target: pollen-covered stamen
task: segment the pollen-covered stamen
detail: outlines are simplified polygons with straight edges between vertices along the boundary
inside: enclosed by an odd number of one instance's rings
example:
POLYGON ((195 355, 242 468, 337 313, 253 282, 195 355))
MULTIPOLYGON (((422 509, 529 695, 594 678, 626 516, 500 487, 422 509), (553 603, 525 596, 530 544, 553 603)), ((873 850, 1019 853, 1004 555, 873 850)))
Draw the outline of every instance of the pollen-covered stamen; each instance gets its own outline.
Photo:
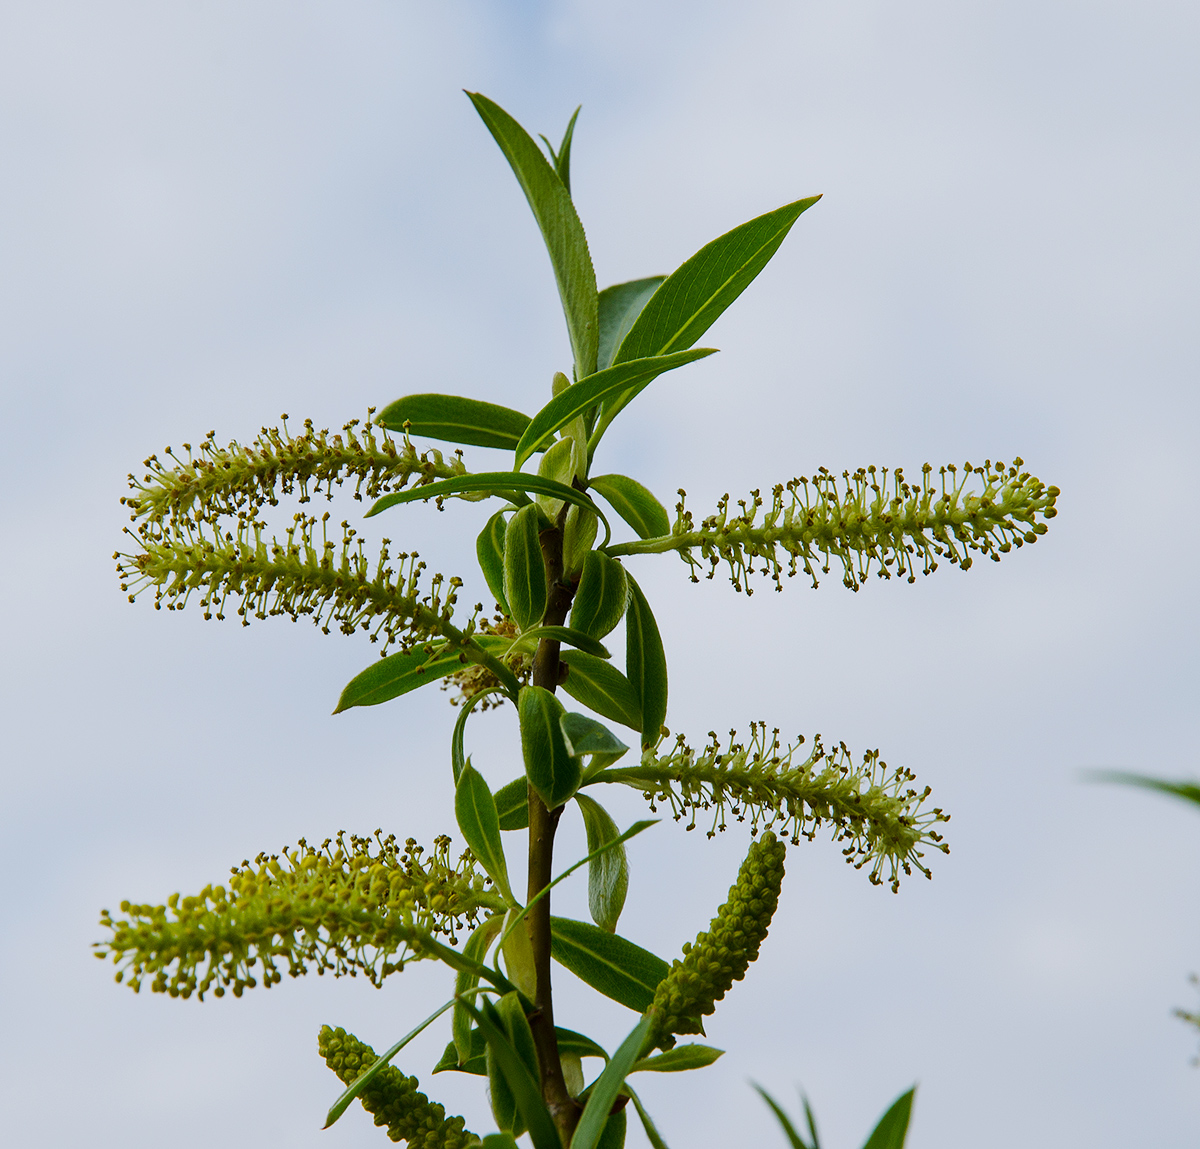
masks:
POLYGON ((505 906, 468 851, 455 863, 450 860, 450 838, 440 836, 428 858, 412 838, 403 845, 377 831, 373 839, 340 834, 315 849, 303 841, 279 855, 264 854, 233 869, 227 886, 207 886, 195 897, 172 896, 165 905, 121 904, 122 919, 103 911, 100 923, 112 932, 112 938, 95 946, 98 958, 112 957, 119 970, 115 978, 138 990, 147 977, 152 990, 176 997, 204 996, 210 989, 219 998, 229 987, 236 997, 262 980, 267 987, 282 980, 281 965, 293 978, 314 969, 339 975, 361 972, 374 984, 422 956, 422 939, 439 933, 455 943, 458 929, 475 927, 480 917, 505 906))
POLYGON ((780 829, 796 843, 802 835, 811 841, 826 824, 849 864, 859 869, 869 866, 868 876, 874 885, 887 881, 896 892, 901 876, 915 870, 932 877, 922 859, 927 848, 950 852, 936 828, 950 819, 941 809, 924 807, 931 791, 911 788, 916 777, 904 767, 894 771, 872 750, 856 765, 843 742, 827 752, 818 735, 805 756, 802 737, 789 747, 781 744, 778 730, 771 731, 762 723, 752 725, 749 739, 741 744, 733 731, 724 749, 714 732, 700 754, 687 745, 682 735, 668 754, 645 753, 637 766, 608 768, 589 782, 619 782, 644 791, 652 805, 664 803, 678 820, 689 818, 688 830, 696 826, 698 813, 711 814, 709 837, 726 828, 727 817, 750 822, 753 834, 761 827, 780 829))
POLYGON ((224 447, 217 446, 211 430, 194 453, 191 444, 183 444, 186 459, 178 457, 169 446, 164 453, 166 461, 153 454, 144 462, 147 472, 141 480, 128 476, 133 493, 122 500, 133 512, 132 518, 154 521, 184 517, 205 521, 225 516, 255 516, 264 505, 276 506, 279 495, 297 494, 302 504, 315 497, 333 498, 334 488, 354 479, 353 498, 373 500, 414 480, 418 485, 467 473, 459 452, 448 462, 439 450, 418 453, 406 437, 398 444, 386 430, 372 426, 373 407, 364 423, 353 419, 337 434, 315 430, 311 420, 305 420, 303 434, 291 435, 285 414, 281 418, 282 428, 263 428, 252 443, 245 447, 235 441, 224 447))
POLYGON ((722 562, 728 566, 733 587, 753 593, 747 582, 752 574, 765 574, 782 590, 782 578, 803 571, 816 587, 819 573, 827 574, 835 562, 841 566, 844 585, 856 591, 873 570, 882 579, 896 575, 915 582, 916 573, 931 574, 942 559, 968 570, 976 553, 998 561, 1001 555, 1034 541, 1048 530, 1044 520, 1054 517, 1058 491, 1020 469, 1024 461, 1017 457, 1011 466, 989 460, 982 466, 942 467, 935 481, 931 465, 924 465, 919 483, 909 483, 901 469, 867 467, 837 477, 822 467, 811 479, 799 478, 773 488, 769 501, 757 490, 733 508, 725 495, 716 512, 697 527, 681 492, 671 536, 636 541, 609 548, 612 555, 677 551, 691 567, 693 582, 703 573, 711 579, 722 562))

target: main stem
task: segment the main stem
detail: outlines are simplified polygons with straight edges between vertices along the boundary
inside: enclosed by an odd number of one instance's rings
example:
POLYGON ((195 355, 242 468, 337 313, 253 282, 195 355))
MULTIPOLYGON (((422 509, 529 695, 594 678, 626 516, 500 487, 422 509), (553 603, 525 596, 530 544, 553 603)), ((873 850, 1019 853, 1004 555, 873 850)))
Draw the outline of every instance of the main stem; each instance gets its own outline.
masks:
MULTIPOLYGON (((567 1089, 555 1033, 551 977, 551 931, 550 894, 545 895, 534 905, 525 919, 533 954, 536 985, 533 1012, 529 1018, 538 1058, 543 1099, 558 1130, 564 1146, 568 1145, 582 1111, 567 1089)), ((530 901, 552 881, 553 840, 562 809, 549 810, 530 785, 528 792, 529 822, 528 897, 530 901)), ((548 580, 548 602, 542 624, 561 626, 566 620, 575 589, 564 579, 561 529, 557 527, 541 532, 540 542, 548 580)), ((558 687, 560 643, 543 638, 535 651, 531 684, 553 691, 558 687)))

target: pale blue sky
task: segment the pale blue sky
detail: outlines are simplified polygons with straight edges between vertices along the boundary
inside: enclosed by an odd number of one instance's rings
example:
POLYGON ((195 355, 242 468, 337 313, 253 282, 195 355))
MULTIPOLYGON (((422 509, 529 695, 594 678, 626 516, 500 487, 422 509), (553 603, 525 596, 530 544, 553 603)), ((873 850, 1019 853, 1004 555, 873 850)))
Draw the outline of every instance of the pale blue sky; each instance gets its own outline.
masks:
MULTIPOLYGON (((1197 1000, 1185 977, 1200 966, 1200 816, 1163 799, 1079 782, 1094 765, 1196 776, 1197 534, 1188 512, 1197 441, 1198 9, 1180 0, 673 3, 91 3, 17 0, 0 11, 0 411, 4 614, 2 862, 7 879, 0 1002, 6 1143, 23 1148, 383 1144, 360 1111, 318 1132, 336 1085, 314 1050, 320 1024, 344 1025, 381 1048, 407 1029, 446 978, 418 965, 383 989, 313 978, 202 1005, 129 994, 87 955, 99 907, 194 890, 261 849, 375 827, 426 838, 453 827, 445 749, 454 713, 435 695, 330 717, 340 686, 373 658, 369 644, 279 622, 240 629, 124 603, 109 557, 122 544, 124 475, 151 451, 205 434, 245 440, 282 412, 334 426, 410 391, 453 390, 536 410, 568 353, 552 276, 523 197, 461 88, 484 90, 533 130, 555 137, 581 102, 572 180, 602 285, 668 270, 734 224, 803 195, 824 193, 759 280, 705 338, 723 353, 657 383, 607 439, 608 469, 634 474, 667 500, 682 485, 694 509, 817 469, 1021 457, 1063 492, 1049 536, 1003 562, 848 594, 835 580, 742 598, 720 582, 693 587, 670 557, 631 567, 657 607, 672 669, 670 727, 697 735, 760 718, 910 766, 951 813, 951 855, 893 897, 846 868, 828 841, 791 849, 781 911, 759 962, 711 1020, 710 1040, 731 1052, 705 1072, 649 1081, 642 1091, 671 1146, 784 1144, 746 1079, 789 1101, 805 1085, 832 1149, 857 1146, 888 1100, 920 1081, 911 1149, 1089 1149, 1130 1145, 1191 1149, 1200 1117, 1196 1035, 1169 1015, 1197 1000)), ((669 958, 709 920, 747 844, 741 832, 708 842, 667 823, 632 844, 633 886, 621 931, 669 958)), ((395 511, 385 531, 450 573, 467 573, 481 507, 395 511)), ((434 1096, 484 1129, 486 1106, 474 1080, 425 1072, 447 1037, 438 1032, 403 1062, 434 1096)), ((562 976, 562 1021, 615 1045, 631 1015, 590 1001, 562 976)), ((512 775, 511 712, 481 720, 475 761, 495 784, 512 775)), ((642 808, 633 794, 612 803, 626 823, 642 808)), ((583 913, 582 883, 559 901, 583 913)))

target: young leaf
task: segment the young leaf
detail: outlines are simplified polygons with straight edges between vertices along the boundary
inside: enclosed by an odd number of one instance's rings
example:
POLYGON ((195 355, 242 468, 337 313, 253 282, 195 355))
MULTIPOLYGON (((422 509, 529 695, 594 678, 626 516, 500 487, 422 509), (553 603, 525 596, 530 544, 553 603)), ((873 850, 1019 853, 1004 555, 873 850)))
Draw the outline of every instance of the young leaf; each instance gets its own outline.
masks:
POLYGON ((517 989, 531 1000, 535 997, 536 979, 533 952, 528 932, 523 922, 523 911, 515 906, 505 915, 500 942, 500 949, 504 956, 508 978, 517 989))
POLYGON ((529 782, 549 809, 554 809, 566 802, 577 790, 582 777, 581 764, 569 753, 560 724, 563 706, 551 692, 541 687, 527 686, 522 689, 517 703, 523 756, 529 782))
MULTIPOLYGON (((431 654, 423 648, 378 659, 352 679, 343 689, 334 713, 340 713, 353 707, 377 705, 395 698, 461 670, 468 661, 460 647, 436 646, 431 654)), ((472 641, 489 654, 501 654, 508 648, 508 641, 487 635, 475 635, 472 641)))
POLYGON ((455 813, 459 827, 469 847, 508 903, 517 904, 510 887, 496 804, 489 787, 481 775, 471 766, 469 758, 458 780, 455 793, 455 813))
POLYGON ((597 370, 603 370, 611 365, 614 354, 648 300, 666 277, 661 275, 609 286, 599 293, 598 302, 599 332, 597 370))
POLYGON ((596 1149, 613 1105, 652 1025, 652 1017, 643 1016, 612 1057, 603 1072, 591 1088, 586 1106, 571 1141, 570 1149, 596 1149))
MULTIPOLYGON (((471 1028, 469 1035, 469 1053, 465 1061, 460 1063, 458 1050, 454 1041, 447 1045, 441 1058, 431 1072, 459 1071, 479 1076, 486 1076, 486 1041, 479 1028, 471 1028)), ((555 1034, 561 1056, 596 1057, 608 1061, 608 1054, 599 1044, 584 1035, 556 1026, 555 1034)))
POLYGON ((604 717, 638 731, 642 730, 641 704, 632 685, 626 677, 608 663, 578 650, 567 650, 560 653, 560 662, 568 667, 568 674, 561 686, 571 697, 604 717))
POLYGON ((551 167, 535 142, 515 120, 496 104, 480 94, 467 92, 468 96, 508 160, 524 192, 539 226, 549 252, 565 314, 575 362, 575 376, 580 379, 595 372, 598 334, 598 302, 595 276, 583 228, 576 213, 567 187, 551 167))
MULTIPOLYGON (((577 449, 574 440, 570 438, 560 438, 547 446, 538 467, 538 475, 568 487, 572 486, 575 475, 575 456, 577 449)), ((551 522, 555 522, 563 501, 544 495, 538 495, 536 501, 551 522)))
POLYGON ((476 705, 493 694, 502 693, 497 687, 479 691, 462 704, 452 735, 451 751, 453 779, 456 787, 466 762, 464 747, 466 721, 476 705))
POLYGON ((556 152, 551 143, 544 135, 540 136, 550 153, 554 166, 555 171, 566 189, 570 194, 570 155, 574 129, 581 107, 577 107, 569 122, 559 149, 556 152))
POLYGON ((407 430, 409 434, 469 445, 513 450, 529 422, 529 417, 517 411, 491 403, 455 396, 428 393, 405 396, 386 407, 375 421, 390 430, 401 432, 407 430))
POLYGON ((617 761, 629 748, 603 725, 585 715, 575 712, 567 712, 561 717, 560 724, 567 742, 569 752, 576 758, 586 754, 604 756, 606 760, 617 761))
POLYGON ((599 639, 611 632, 624 615, 628 599, 628 585, 622 564, 600 551, 592 550, 585 556, 577 592, 573 601, 570 619, 573 628, 599 639))
POLYGON ((609 651, 598 641, 587 633, 576 629, 562 626, 536 626, 522 633, 509 647, 508 651, 532 650, 543 637, 576 647, 597 658, 608 660, 611 656, 609 651))
POLYGON ((626 1084, 625 1089, 634 1105, 642 1124, 648 1140, 653 1149, 669 1149, 659 1133, 652 1120, 642 1104, 636 1092, 626 1084))
POLYGON ((613 364, 689 349, 765 267, 798 217, 821 197, 805 198, 751 220, 712 241, 681 265, 651 297, 614 354, 613 364))
MULTIPOLYGON (((589 862, 589 910, 594 922, 602 929, 610 933, 614 932, 625 901, 628 887, 628 865, 625 847, 621 844, 612 847, 589 862)), ((588 851, 592 853, 607 843, 614 842, 620 833, 613 819, 599 803, 582 793, 576 793, 575 798, 581 810, 586 830, 588 851)))
POLYGON ((644 1012, 653 1002, 655 989, 671 968, 662 959, 619 935, 607 932, 587 922, 551 917, 551 951, 553 958, 602 995, 638 1012, 644 1012))
POLYGON ((627 576, 630 589, 630 600, 626 615, 627 663, 627 676, 637 698, 642 719, 642 748, 651 748, 658 743, 666 716, 668 687, 665 654, 656 622, 646 599, 632 576, 627 576))
MULTIPOLYGON (((457 971, 455 987, 456 1002, 452 1017, 452 1040, 448 1048, 456 1067, 465 1065, 472 1055, 471 1037, 473 1032, 471 1017, 461 1006, 460 1002, 479 984, 479 976, 468 969, 457 971)), ((474 930, 464 947, 463 955, 474 963, 482 963, 489 947, 498 935, 505 918, 497 913, 474 930)))
POLYGON ((528 779, 524 774, 496 791, 495 797, 501 831, 512 831, 526 828, 529 824, 528 801, 528 779))
POLYGON ((864 1145, 864 1149, 904 1149, 915 1091, 914 1087, 897 1099, 882 1118, 864 1145))
POLYGON ((545 567, 539 539, 541 524, 539 508, 531 505, 522 508, 513 516, 506 529, 504 557, 504 589, 510 608, 510 615, 522 631, 538 625, 545 611, 547 600, 547 587, 545 567))
POLYGON ((614 474, 589 478, 589 487, 595 489, 617 512, 624 521, 643 539, 663 537, 671 533, 670 519, 665 508, 649 490, 635 480, 626 476, 614 474))
MULTIPOLYGON (((806 1143, 796 1129, 787 1113, 765 1089, 756 1084, 752 1083, 772 1111, 788 1139, 791 1149, 818 1149, 815 1139, 812 1145, 806 1143)), ((812 1129, 812 1123, 810 1119, 810 1132, 812 1129)))
POLYGON ((514 469, 518 470, 531 455, 546 446, 557 431, 595 406, 614 396, 632 392, 631 398, 661 374, 715 353, 715 349, 694 349, 661 356, 654 356, 618 364, 580 380, 555 397, 532 418, 516 448, 514 469))
POLYGON ((504 543, 506 528, 505 512, 498 512, 490 518, 477 539, 476 546, 477 559, 489 590, 502 611, 507 617, 511 615, 504 589, 504 543))
POLYGON ((673 1049, 657 1055, 643 1058, 634 1065, 630 1072, 648 1071, 661 1072, 673 1072, 688 1071, 712 1065, 725 1051, 700 1044, 676 1045, 673 1049))

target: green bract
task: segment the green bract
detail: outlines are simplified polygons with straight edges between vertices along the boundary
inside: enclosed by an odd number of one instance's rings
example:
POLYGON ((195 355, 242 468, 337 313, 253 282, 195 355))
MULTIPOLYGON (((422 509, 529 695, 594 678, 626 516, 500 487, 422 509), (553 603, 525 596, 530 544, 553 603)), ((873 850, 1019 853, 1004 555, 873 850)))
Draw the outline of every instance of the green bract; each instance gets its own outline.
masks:
MULTIPOLYGON (((196 895, 104 913, 98 955, 114 959, 118 981, 184 998, 235 993, 310 971, 366 975, 375 985, 413 959, 440 960, 454 977, 447 1001, 380 1057, 344 1030, 321 1029, 320 1053, 347 1087, 328 1112, 331 1125, 358 1099, 392 1139, 429 1149, 514 1145, 525 1132, 536 1149, 621 1149, 630 1104, 655 1149, 665 1143, 627 1077, 699 1070, 722 1054, 707 1044, 672 1048, 677 1034, 694 1033, 757 956, 780 897, 785 836, 795 844, 827 828, 850 863, 893 890, 915 869, 928 876, 927 854, 946 851, 940 831, 947 819, 907 768, 889 769, 874 749, 855 759, 844 745, 780 741, 779 730, 753 721, 747 739, 711 740, 699 751, 668 735, 668 651, 641 572, 660 553, 679 554, 695 580, 725 564, 735 589, 751 592, 750 577, 837 572, 854 591, 873 573, 913 580, 947 562, 966 571, 977 554, 994 560, 1045 535, 1058 493, 1014 462, 923 468, 914 480, 899 469, 826 470, 757 492, 696 522, 681 494, 673 516, 638 476, 591 472, 608 428, 646 387, 683 387, 689 364, 714 353, 695 344, 748 287, 817 196, 769 210, 703 246, 669 275, 644 276, 601 289, 569 187, 575 116, 557 148, 539 143, 496 103, 469 95, 517 178, 543 238, 565 315, 572 361, 557 364, 541 408, 526 416, 495 394, 467 397, 422 391, 403 396, 340 431, 265 429, 247 445, 217 446, 215 436, 147 460, 142 478, 130 477, 131 547, 117 556, 123 591, 174 611, 196 602, 207 618, 309 617, 326 633, 365 634, 381 653, 342 689, 336 712, 396 702, 395 769, 411 774, 446 769, 411 757, 409 727, 430 712, 409 696, 437 681, 455 689, 446 792, 467 850, 455 859, 445 836, 428 855, 411 839, 345 837, 257 858, 196 895), (641 891, 626 847, 653 819, 621 828, 599 796, 617 783, 710 835, 741 822, 757 837, 724 906, 673 966, 616 929, 628 900, 686 897, 643 868, 641 891), (406 537, 411 504, 432 500, 462 534, 457 554, 474 554, 479 570, 447 578, 386 539, 370 552, 357 524, 307 507, 344 489, 397 537, 406 537), (470 1135, 389 1061, 435 1022, 448 1027, 446 1051, 435 1068, 487 1077, 495 1131, 470 1135), (612 1055, 589 1037, 555 1025, 554 963, 637 1016, 612 1055), (472 715, 511 702, 525 773, 494 790, 498 756, 472 715), (591 922, 551 915, 551 891, 586 866, 591 922), (553 854, 560 820, 581 819, 588 853, 565 867, 553 854), (411 437, 512 453, 470 471, 461 451, 417 450, 411 437), (279 528, 275 508, 289 496, 300 505, 279 528), (509 868, 520 841, 524 873, 509 868), (588 1082, 582 1060, 602 1063, 588 1082)), ((871 1149, 903 1145, 912 1093, 897 1102, 872 1134, 871 1149)), ((337 785, 358 785, 355 762, 337 762, 337 785)), ((780 1107, 768 1099, 793 1144, 808 1147, 780 1107)))

